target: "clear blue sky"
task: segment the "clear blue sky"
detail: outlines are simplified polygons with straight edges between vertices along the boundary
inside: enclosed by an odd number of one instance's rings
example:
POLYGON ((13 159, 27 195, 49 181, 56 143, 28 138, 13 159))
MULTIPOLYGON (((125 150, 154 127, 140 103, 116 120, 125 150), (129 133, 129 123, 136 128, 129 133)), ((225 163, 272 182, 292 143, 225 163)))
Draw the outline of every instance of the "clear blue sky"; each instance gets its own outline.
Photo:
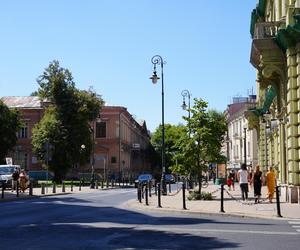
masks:
POLYGON ((166 62, 164 67, 165 95, 165 123, 177 124, 182 122, 182 117, 185 113, 180 106, 182 102, 181 91, 186 88, 192 93, 192 97, 201 98, 210 103, 208 107, 223 111, 231 101, 233 96, 246 96, 253 87, 255 92, 255 70, 249 63, 251 43, 249 28, 251 11, 256 5, 256 0, 230 0, 226 1, 182 0, 66 0, 14 0, 10 1, 2 1, 0 9, 0 52, 0 96, 26 96, 38 89, 36 79, 53 59, 59 60, 62 67, 67 68, 72 72, 77 88, 88 89, 90 85, 110 104, 124 106, 138 118, 146 120, 148 128, 152 131, 161 123, 161 82, 153 86, 149 79, 152 73, 151 57, 157 54, 161 55, 166 62))

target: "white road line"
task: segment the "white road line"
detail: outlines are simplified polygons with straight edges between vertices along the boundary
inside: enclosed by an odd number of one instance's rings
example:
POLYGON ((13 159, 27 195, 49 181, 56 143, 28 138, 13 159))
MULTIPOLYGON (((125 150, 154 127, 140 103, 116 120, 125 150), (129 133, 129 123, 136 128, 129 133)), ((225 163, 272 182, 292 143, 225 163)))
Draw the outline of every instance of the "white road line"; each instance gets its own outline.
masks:
POLYGON ((300 228, 300 225, 292 225, 293 228, 300 228))
POLYGON ((300 225, 300 221, 288 221, 289 224, 295 224, 300 225))
POLYGON ((162 227, 155 225, 157 226, 137 225, 132 224, 110 223, 104 223, 101 222, 97 223, 55 223, 52 225, 73 225, 88 226, 96 228, 130 228, 134 230, 138 230, 140 231, 144 230, 161 231, 177 233, 185 233, 196 234, 196 235, 200 233, 223 233, 246 234, 254 234, 275 235, 299 235, 300 231, 295 232, 269 231, 265 231, 243 230, 220 229, 200 228, 196 228, 176 227, 178 228, 172 227, 162 227))

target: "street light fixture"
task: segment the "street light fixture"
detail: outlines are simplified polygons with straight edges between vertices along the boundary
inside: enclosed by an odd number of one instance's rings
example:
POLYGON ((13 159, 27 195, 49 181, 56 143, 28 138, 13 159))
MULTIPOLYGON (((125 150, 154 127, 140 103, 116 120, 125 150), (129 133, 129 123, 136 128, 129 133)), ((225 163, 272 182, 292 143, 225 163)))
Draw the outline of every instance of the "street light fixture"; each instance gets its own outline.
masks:
POLYGON ((153 75, 149 78, 151 79, 153 84, 156 84, 159 79, 161 79, 162 87, 161 93, 162 97, 162 148, 161 152, 162 160, 162 174, 161 178, 162 186, 162 194, 165 195, 167 194, 167 189, 165 179, 165 170, 166 172, 165 163, 165 138, 164 119, 164 84, 163 71, 163 67, 164 63, 165 63, 160 55, 156 55, 152 57, 151 61, 153 65, 153 75), (160 65, 161 67, 161 78, 160 78, 157 76, 156 65, 160 65))
MULTIPOLYGON (((186 110, 187 108, 188 107, 188 118, 190 122, 190 99, 191 95, 189 91, 187 90, 183 90, 181 93, 181 94, 183 98, 183 102, 181 106, 183 110, 186 110), (188 99, 188 106, 186 104, 185 100, 186 96, 188 99)), ((189 128, 189 138, 190 136, 190 126, 189 128)), ((188 123, 189 125, 189 122, 188 123)))

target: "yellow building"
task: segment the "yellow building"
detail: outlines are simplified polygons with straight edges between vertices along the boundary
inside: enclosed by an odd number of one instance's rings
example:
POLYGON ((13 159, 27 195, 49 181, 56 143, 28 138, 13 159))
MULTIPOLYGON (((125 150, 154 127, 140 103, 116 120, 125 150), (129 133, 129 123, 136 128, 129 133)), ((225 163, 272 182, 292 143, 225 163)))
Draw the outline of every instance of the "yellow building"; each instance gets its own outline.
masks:
POLYGON ((248 118, 252 128, 256 128, 258 132, 259 150, 259 164, 266 170, 268 166, 273 166, 277 169, 278 175, 278 180, 282 185, 286 184, 286 196, 290 202, 298 202, 300 194, 299 190, 300 180, 300 0, 259 0, 256 7, 252 12, 251 19, 251 25, 252 45, 250 59, 251 64, 257 69, 257 106, 252 112, 248 112, 248 118))

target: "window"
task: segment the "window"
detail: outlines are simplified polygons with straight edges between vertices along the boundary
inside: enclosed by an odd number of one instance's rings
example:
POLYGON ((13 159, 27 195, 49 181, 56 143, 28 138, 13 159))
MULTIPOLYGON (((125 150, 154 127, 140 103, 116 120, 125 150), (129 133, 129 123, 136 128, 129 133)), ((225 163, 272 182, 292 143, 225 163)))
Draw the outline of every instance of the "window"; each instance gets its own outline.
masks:
POLYGON ((117 162, 117 158, 114 156, 112 156, 111 159, 111 163, 116 163, 117 162))
POLYGON ((97 122, 96 125, 96 138, 105 138, 106 136, 106 122, 97 122))
POLYGON ((17 135, 18 138, 28 138, 28 125, 26 122, 24 125, 19 131, 17 135))

